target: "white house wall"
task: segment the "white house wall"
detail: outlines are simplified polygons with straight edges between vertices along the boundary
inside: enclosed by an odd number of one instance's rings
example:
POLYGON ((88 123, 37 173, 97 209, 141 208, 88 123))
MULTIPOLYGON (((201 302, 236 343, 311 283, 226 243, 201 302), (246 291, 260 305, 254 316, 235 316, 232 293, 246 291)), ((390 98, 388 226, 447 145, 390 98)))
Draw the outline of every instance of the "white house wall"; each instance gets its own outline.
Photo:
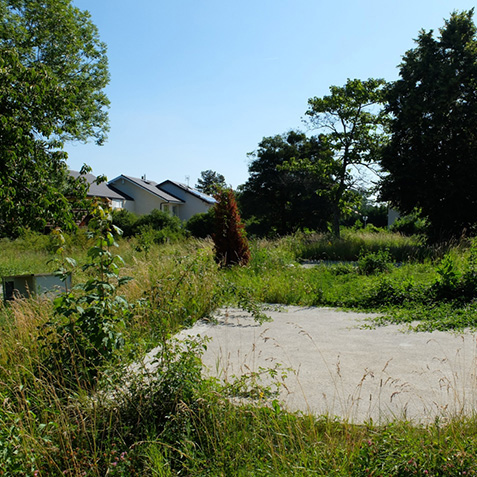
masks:
POLYGON ((213 204, 209 204, 199 198, 193 194, 188 192, 172 183, 168 182, 161 184, 160 188, 172 195, 186 202, 180 206, 178 210, 178 215, 181 220, 186 221, 190 219, 194 215, 200 213, 206 213, 213 204))
POLYGON ((143 215, 148 214, 155 209, 161 210, 161 205, 165 202, 158 197, 153 195, 152 193, 133 184, 127 180, 120 179, 113 184, 117 189, 134 199, 134 201, 127 201, 125 205, 126 209, 138 215, 143 215))
POLYGON ((388 228, 392 226, 396 220, 400 218, 400 212, 395 209, 389 208, 388 211, 388 228))
POLYGON ((214 204, 209 204, 194 196, 190 194, 186 202, 183 206, 179 211, 180 216, 181 220, 187 221, 194 215, 200 213, 206 213, 214 204))

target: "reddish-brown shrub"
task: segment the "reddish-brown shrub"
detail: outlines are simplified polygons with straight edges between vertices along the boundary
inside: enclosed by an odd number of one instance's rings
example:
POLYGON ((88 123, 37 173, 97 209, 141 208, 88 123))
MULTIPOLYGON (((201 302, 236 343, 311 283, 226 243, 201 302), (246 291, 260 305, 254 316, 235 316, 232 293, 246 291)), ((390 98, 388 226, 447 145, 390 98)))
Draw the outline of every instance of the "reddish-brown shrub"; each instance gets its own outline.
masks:
POLYGON ((214 207, 215 219, 215 232, 213 235, 213 239, 215 246, 215 258, 217 262, 223 266, 237 265, 246 265, 250 259, 250 250, 243 223, 242 223, 235 198, 234 192, 230 189, 222 189, 215 194, 215 198, 217 202, 214 207))

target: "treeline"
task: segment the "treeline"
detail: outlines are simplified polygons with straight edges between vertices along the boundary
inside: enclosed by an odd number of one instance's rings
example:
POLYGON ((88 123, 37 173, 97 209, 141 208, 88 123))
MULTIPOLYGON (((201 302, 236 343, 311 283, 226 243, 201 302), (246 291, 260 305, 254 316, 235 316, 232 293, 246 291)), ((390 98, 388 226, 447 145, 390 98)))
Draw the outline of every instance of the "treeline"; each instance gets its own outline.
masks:
MULTIPOLYGON (((348 79, 343 86, 330 86, 328 95, 310 98, 304 115, 307 133, 295 129, 263 139, 250 155, 250 177, 237 191, 239 205, 250 232, 259 235, 283 235, 300 229, 329 230, 338 238, 341 226, 347 222, 375 223, 375 218, 363 208, 369 198, 386 204, 413 218, 433 242, 474 234, 477 221, 477 61, 477 33, 472 10, 452 13, 437 33, 420 31, 415 47, 403 54, 398 81, 348 79)), ((109 128, 107 110, 109 102, 103 91, 109 81, 106 50, 88 14, 72 6, 70 1, 53 0, 43 9, 36 0, 29 2, 3 2, 0 38, 0 158, 0 237, 16 237, 25 229, 41 231, 53 226, 74 227, 74 211, 85 195, 85 182, 68 179, 64 145, 66 141, 94 139, 99 145, 104 142, 109 128)), ((209 193, 217 191, 217 187, 208 188, 210 183, 225 186, 224 176, 206 170, 198 185, 209 193)), ((135 223, 131 234, 154 223, 135 223)), ((172 233, 176 224, 161 225, 172 233)))
POLYGON ((388 83, 381 79, 349 80, 343 87, 331 86, 328 96, 310 98, 305 115, 308 134, 293 130, 284 134, 263 138, 256 151, 250 153, 249 180, 239 188, 239 203, 250 230, 260 234, 285 234, 301 228, 322 230, 330 226, 335 236, 340 235, 340 225, 358 215, 364 223, 371 215, 360 209, 367 194, 374 194, 374 198, 398 210, 404 218, 398 224, 403 230, 425 232, 430 240, 436 242, 474 234, 477 221, 477 98, 477 37, 472 11, 454 12, 435 37, 433 31, 420 31, 414 48, 405 53, 399 68, 399 80, 388 83))

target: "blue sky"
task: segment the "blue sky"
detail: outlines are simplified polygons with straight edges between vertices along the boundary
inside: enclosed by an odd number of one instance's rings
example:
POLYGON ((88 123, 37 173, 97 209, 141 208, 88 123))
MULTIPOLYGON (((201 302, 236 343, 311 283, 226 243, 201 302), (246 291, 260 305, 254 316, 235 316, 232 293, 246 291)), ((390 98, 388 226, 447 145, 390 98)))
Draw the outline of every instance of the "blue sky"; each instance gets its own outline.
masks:
POLYGON ((90 12, 103 40, 108 46, 111 81, 106 91, 111 102, 109 140, 103 147, 75 143, 67 146, 69 167, 77 170, 85 163, 91 165, 95 174, 105 174, 111 179, 121 174, 147 178, 159 182, 168 179, 195 184, 202 170, 212 169, 224 175, 228 184, 236 187, 248 179, 248 153, 255 150, 262 138, 297 128, 307 130, 302 120, 310 97, 327 95, 331 85, 344 85, 348 78, 383 78, 389 81, 397 79, 402 55, 412 47, 420 29, 438 31, 452 11, 472 9, 474 2, 463 0, 345 0, 338 2, 315 0, 168 0, 73 0, 74 6, 90 12))

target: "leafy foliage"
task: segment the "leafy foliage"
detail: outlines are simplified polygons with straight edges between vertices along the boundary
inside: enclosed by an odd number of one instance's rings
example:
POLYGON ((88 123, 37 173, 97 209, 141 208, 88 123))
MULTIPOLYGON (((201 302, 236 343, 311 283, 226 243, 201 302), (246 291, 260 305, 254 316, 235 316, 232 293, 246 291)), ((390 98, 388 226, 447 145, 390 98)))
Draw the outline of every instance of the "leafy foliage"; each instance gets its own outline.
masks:
POLYGON ((333 215, 333 233, 338 238, 340 234, 340 223, 341 217, 355 200, 356 179, 351 172, 351 168, 360 173, 363 166, 369 168, 377 162, 377 155, 383 143, 383 127, 386 121, 383 115, 378 108, 383 102, 383 88, 386 82, 381 79, 369 79, 365 81, 348 79, 347 83, 342 87, 330 86, 330 95, 321 98, 315 97, 308 100, 309 107, 306 114, 312 127, 323 132, 320 140, 326 143, 332 152, 325 163, 311 163, 307 158, 293 164, 294 169, 303 169, 309 173, 323 175, 329 178, 327 185, 320 193, 326 197, 332 205, 333 215))
POLYGON ((306 170, 282 167, 290 161, 306 160, 321 170, 330 154, 328 146, 318 138, 308 138, 302 133, 292 131, 287 134, 264 138, 259 144, 257 151, 249 154, 252 161, 249 166, 250 177, 245 184, 240 187, 239 199, 240 207, 243 217, 247 222, 247 229, 250 233, 262 236, 285 235, 306 228, 317 230, 325 229, 330 216, 330 202, 318 193, 326 187, 329 178, 322 173, 311 174, 306 170))
POLYGON ((108 128, 106 108, 109 104, 103 90, 109 79, 104 45, 99 41, 97 29, 90 21, 89 15, 72 6, 69 0, 28 1, 1 0, 0 6, 0 198, 2 205, 0 212, 0 235, 17 236, 22 228, 27 227, 42 231, 47 224, 71 224, 73 217, 66 196, 76 188, 67 186, 66 154, 61 150, 66 140, 86 140, 91 137, 99 143, 103 142, 108 128))
POLYGON ((391 229, 394 233, 395 232, 410 236, 415 235, 425 235, 427 228, 428 224, 426 219, 421 217, 421 214, 415 210, 410 214, 400 217, 392 224, 391 229))
POLYGON ((416 41, 416 46, 404 55, 400 68, 400 79, 390 85, 387 95, 388 104, 386 109, 393 116, 390 124, 391 140, 382 153, 381 165, 389 174, 382 183, 382 199, 391 201, 401 212, 408 214, 418 207, 429 222, 429 236, 434 240, 438 240, 459 237, 477 223, 477 191, 474 185, 477 180, 477 103, 474 98, 477 85, 477 31, 473 19, 473 10, 465 12, 454 12, 439 31, 439 36, 435 38, 432 31, 421 31, 416 41))
POLYGON ((366 275, 385 272, 389 272, 392 267, 392 259, 390 254, 388 250, 381 250, 374 252, 362 253, 358 260, 358 268, 359 272, 366 275))
POLYGON ((134 225, 133 230, 136 232, 145 226, 151 226, 155 230, 159 230, 165 228, 170 228, 179 230, 181 227, 181 222, 179 218, 168 213, 157 209, 153 209, 149 214, 140 216, 134 225))
POLYGON ((227 187, 224 176, 223 175, 211 170, 201 171, 201 177, 199 178, 195 187, 198 191, 202 192, 205 194, 212 196, 220 190, 227 187))
POLYGON ((174 216, 167 212, 156 209, 152 210, 149 214, 138 216, 124 209, 118 211, 114 211, 112 216, 113 224, 123 231, 123 237, 137 237, 140 249, 144 249, 144 245, 149 242, 149 246, 155 243, 163 243, 167 241, 177 241, 185 236, 184 226, 178 217, 174 216))
POLYGON ((199 238, 207 238, 208 236, 212 236, 214 229, 214 211, 211 207, 208 212, 196 214, 189 219, 186 224, 186 228, 189 233, 194 237, 199 238))
POLYGON ((134 235, 134 228, 136 223, 138 219, 138 216, 132 212, 126 209, 122 208, 123 209, 114 209, 112 212, 112 223, 117 227, 123 231, 123 237, 130 237, 134 235))
MULTIPOLYGON (((121 328, 125 327, 125 320, 129 312, 129 304, 125 299, 117 294, 117 288, 128 282, 130 277, 120 277, 118 271, 123 259, 112 253, 111 248, 116 246, 114 235, 120 231, 112 227, 110 211, 97 204, 92 211, 92 217, 89 224, 91 238, 94 239, 94 244, 88 251, 89 262, 83 267, 83 271, 90 271, 94 273, 86 282, 77 284, 72 291, 63 294, 54 300, 54 312, 56 319, 48 323, 44 331, 45 350, 50 350, 46 357, 50 367, 61 366, 68 381, 65 385, 77 385, 78 381, 83 385, 94 386, 100 366, 106 360, 111 360, 115 351, 123 346, 124 340, 121 328)), ((66 271, 65 267, 61 267, 59 272, 63 277, 66 271)), ((70 265, 76 265, 69 260, 70 265)))

